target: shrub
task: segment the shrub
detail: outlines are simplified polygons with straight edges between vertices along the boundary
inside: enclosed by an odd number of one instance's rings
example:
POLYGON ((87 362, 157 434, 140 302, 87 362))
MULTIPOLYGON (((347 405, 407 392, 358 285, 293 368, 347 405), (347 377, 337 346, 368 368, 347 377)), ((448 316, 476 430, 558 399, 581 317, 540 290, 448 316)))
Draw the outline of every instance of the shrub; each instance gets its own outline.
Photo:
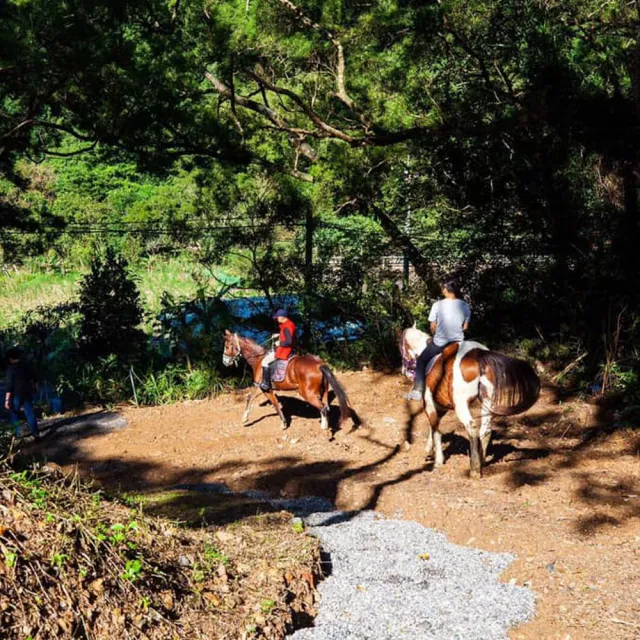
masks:
POLYGON ((144 341, 144 333, 138 328, 144 315, 138 290, 135 282, 129 274, 127 261, 108 248, 104 257, 98 256, 92 261, 90 271, 81 282, 79 309, 82 316, 79 340, 84 356, 91 361, 114 353, 122 361, 129 362, 139 354, 144 341))

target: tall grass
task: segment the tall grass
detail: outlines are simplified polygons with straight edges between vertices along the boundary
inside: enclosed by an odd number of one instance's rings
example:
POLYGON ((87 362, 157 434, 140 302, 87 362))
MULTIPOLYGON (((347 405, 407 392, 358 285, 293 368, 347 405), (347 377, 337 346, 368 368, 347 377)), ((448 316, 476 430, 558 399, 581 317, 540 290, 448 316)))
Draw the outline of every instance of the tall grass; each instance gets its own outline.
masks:
MULTIPOLYGON (((84 268, 71 269, 66 271, 35 260, 23 266, 0 271, 0 329, 19 321, 26 312, 41 306, 50 306, 69 301, 76 296, 80 280, 86 272, 84 268)), ((145 310, 150 314, 157 314, 161 307, 161 298, 164 291, 170 291, 175 297, 190 298, 195 297, 198 286, 193 277, 194 272, 199 273, 200 267, 187 254, 170 258, 163 256, 154 256, 141 260, 132 267, 132 272, 136 278, 145 310)))
POLYGON ((77 282, 81 276, 81 272, 73 271, 65 273, 48 273, 24 268, 17 270, 10 270, 0 273, 0 327, 6 327, 19 321, 25 313, 39 306, 50 306, 70 300, 74 296, 77 282))
POLYGON ((209 368, 203 365, 196 367, 188 367, 177 364, 169 364, 161 370, 150 369, 145 371, 124 368, 113 355, 93 363, 85 363, 74 375, 61 380, 57 386, 60 391, 68 389, 77 392, 87 401, 109 405, 128 401, 143 406, 164 405, 186 400, 198 400, 217 395, 236 386, 238 380, 223 378, 215 368, 209 368))
POLYGON ((137 396, 138 403, 142 405, 163 405, 185 400, 201 399, 219 394, 230 386, 229 381, 224 381, 216 370, 203 368, 188 368, 177 365, 170 365, 160 372, 150 372, 142 376, 134 373, 133 377, 137 396))

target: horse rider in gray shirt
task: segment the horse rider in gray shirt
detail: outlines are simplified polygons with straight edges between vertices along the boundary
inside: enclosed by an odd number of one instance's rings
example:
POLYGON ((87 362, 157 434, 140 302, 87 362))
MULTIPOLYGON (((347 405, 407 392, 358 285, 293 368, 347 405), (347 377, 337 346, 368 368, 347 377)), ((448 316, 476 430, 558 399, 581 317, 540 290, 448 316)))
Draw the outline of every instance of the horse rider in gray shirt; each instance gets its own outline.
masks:
POLYGON ((426 372, 429 362, 444 349, 447 344, 454 342, 461 343, 464 339, 464 332, 468 329, 471 313, 469 305, 459 297, 459 289, 454 281, 446 281, 442 287, 443 299, 436 302, 432 307, 429 317, 431 331, 433 338, 418 358, 416 365, 416 370, 413 389, 405 395, 406 399, 419 401, 423 399, 425 386, 426 372))

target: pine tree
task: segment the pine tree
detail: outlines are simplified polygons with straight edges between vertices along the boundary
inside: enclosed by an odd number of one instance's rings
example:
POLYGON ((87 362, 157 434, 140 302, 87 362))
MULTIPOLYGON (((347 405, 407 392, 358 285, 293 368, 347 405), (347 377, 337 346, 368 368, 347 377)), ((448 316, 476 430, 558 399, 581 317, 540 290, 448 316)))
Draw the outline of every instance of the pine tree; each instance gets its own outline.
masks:
POLYGON ((80 310, 82 315, 80 341, 85 357, 92 359, 114 354, 124 361, 129 361, 139 353, 144 339, 144 334, 139 328, 143 313, 138 289, 128 270, 128 263, 123 257, 117 256, 113 249, 108 248, 104 257, 96 256, 92 262, 90 272, 84 278, 81 285, 80 300, 80 310))

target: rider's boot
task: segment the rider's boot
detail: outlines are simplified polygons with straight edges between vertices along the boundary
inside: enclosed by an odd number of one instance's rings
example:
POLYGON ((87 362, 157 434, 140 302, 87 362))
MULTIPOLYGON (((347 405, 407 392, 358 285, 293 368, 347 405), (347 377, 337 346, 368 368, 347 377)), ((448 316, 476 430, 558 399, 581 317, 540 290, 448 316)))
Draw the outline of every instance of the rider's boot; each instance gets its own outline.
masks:
POLYGON ((423 400, 425 390, 424 387, 424 382, 416 380, 415 379, 413 389, 408 393, 404 395, 404 398, 408 400, 419 401, 423 400))
POLYGON ((266 392, 271 390, 271 371, 269 366, 267 366, 262 368, 263 372, 263 376, 262 381, 259 386, 261 390, 266 392))

